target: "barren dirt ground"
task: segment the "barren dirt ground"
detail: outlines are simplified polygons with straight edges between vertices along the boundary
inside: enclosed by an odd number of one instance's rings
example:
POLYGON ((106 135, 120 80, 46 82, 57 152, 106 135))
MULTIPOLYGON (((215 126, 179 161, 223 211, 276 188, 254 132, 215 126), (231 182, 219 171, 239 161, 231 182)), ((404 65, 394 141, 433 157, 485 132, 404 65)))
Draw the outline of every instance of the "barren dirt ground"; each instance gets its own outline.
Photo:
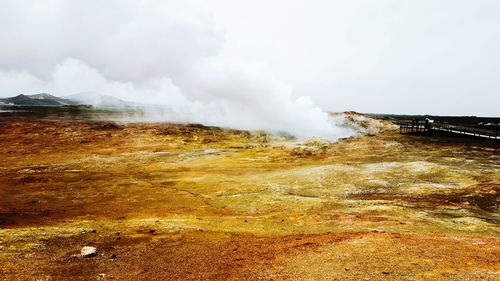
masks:
POLYGON ((355 137, 334 143, 317 141, 301 142, 259 134, 192 125, 155 124, 135 124, 117 125, 99 122, 72 122, 61 119, 40 120, 3 116, 0 120, 0 280, 383 280, 500 280, 499 196, 500 182, 500 147, 494 143, 400 135, 394 130, 385 130, 376 135, 355 137), (97 247, 97 256, 85 258, 80 256, 82 246, 97 247))

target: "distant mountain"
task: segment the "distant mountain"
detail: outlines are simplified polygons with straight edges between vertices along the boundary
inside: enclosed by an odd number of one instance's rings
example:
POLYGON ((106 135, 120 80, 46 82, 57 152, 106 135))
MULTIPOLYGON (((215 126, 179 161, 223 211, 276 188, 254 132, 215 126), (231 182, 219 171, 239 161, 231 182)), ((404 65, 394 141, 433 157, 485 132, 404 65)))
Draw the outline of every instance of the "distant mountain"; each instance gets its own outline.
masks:
POLYGON ((81 104, 97 106, 110 107, 144 106, 143 104, 126 101, 120 99, 109 95, 103 95, 93 92, 85 92, 62 97, 58 97, 44 93, 32 95, 27 95, 21 94, 17 96, 8 98, 0 98, 0 105, 32 106, 52 106, 75 105, 81 104))
POLYGON ((61 98, 44 93, 40 94, 28 95, 21 94, 17 96, 9 98, 0 98, 0 104, 26 106, 54 106, 71 105, 76 103, 70 100, 61 98))
POLYGON ((81 93, 75 94, 63 97, 64 99, 83 104, 98 106, 113 107, 139 106, 140 104, 122 100, 118 98, 108 95, 103 95, 98 93, 92 92, 83 92, 81 93))

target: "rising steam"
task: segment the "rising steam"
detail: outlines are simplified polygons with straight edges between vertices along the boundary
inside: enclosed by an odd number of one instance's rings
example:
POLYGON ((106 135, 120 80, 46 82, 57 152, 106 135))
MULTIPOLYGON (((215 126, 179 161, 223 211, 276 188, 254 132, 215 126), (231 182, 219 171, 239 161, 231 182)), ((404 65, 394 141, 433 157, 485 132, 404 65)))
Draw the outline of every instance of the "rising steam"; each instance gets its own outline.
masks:
POLYGON ((46 92, 61 96, 89 92, 109 95, 133 102, 158 105, 148 113, 151 118, 158 120, 192 122, 243 129, 262 129, 272 131, 285 131, 300 137, 316 136, 334 138, 350 133, 334 125, 329 115, 313 104, 309 97, 293 98, 292 88, 274 77, 272 72, 266 65, 224 55, 224 33, 216 28, 212 18, 205 12, 194 7, 191 2, 177 1, 81 1, 51 1, 42 3, 38 1, 11 1, 2 4, 3 8, 0 12, 0 38, 9 38, 0 45, 0 85, 1 95, 28 94, 46 92))

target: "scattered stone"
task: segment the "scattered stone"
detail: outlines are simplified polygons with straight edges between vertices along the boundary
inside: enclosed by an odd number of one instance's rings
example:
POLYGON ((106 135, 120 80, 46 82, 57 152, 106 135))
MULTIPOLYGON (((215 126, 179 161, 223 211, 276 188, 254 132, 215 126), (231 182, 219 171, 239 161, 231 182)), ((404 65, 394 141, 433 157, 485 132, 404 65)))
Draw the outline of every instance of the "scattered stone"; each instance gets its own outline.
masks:
POLYGON ((104 124, 100 124, 96 126, 95 125, 93 129, 102 130, 115 130, 122 129, 122 127, 121 126, 117 124, 112 122, 109 122, 104 124))
POLYGON ((81 249, 81 255, 84 257, 91 257, 96 255, 97 253, 97 249, 94 247, 90 246, 86 246, 81 249))
POLYGON ((150 229, 149 232, 151 234, 155 234, 156 230, 155 232, 155 229, 150 229))
POLYGON ((112 254, 111 257, 111 259, 116 259, 117 257, 117 255, 116 254, 112 254))
POLYGON ((303 157, 313 156, 316 154, 313 148, 307 147, 295 147, 290 151, 290 155, 294 156, 303 157))

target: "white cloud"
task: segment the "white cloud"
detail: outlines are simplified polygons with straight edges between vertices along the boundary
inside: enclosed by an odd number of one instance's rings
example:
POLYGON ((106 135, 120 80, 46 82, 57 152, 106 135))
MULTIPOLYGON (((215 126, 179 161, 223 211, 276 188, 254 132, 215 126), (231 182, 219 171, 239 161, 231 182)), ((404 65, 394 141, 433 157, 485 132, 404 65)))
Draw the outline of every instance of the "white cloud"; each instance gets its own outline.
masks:
POLYGON ((367 0, 343 1, 298 0, 252 1, 215 0, 204 2, 214 15, 217 25, 226 28, 226 43, 223 50, 225 54, 239 56, 245 59, 264 61, 270 65, 277 78, 292 85, 296 95, 308 95, 325 110, 356 110, 361 112, 455 114, 500 115, 500 52, 500 1, 492 0, 421 0, 417 1, 367 0))

